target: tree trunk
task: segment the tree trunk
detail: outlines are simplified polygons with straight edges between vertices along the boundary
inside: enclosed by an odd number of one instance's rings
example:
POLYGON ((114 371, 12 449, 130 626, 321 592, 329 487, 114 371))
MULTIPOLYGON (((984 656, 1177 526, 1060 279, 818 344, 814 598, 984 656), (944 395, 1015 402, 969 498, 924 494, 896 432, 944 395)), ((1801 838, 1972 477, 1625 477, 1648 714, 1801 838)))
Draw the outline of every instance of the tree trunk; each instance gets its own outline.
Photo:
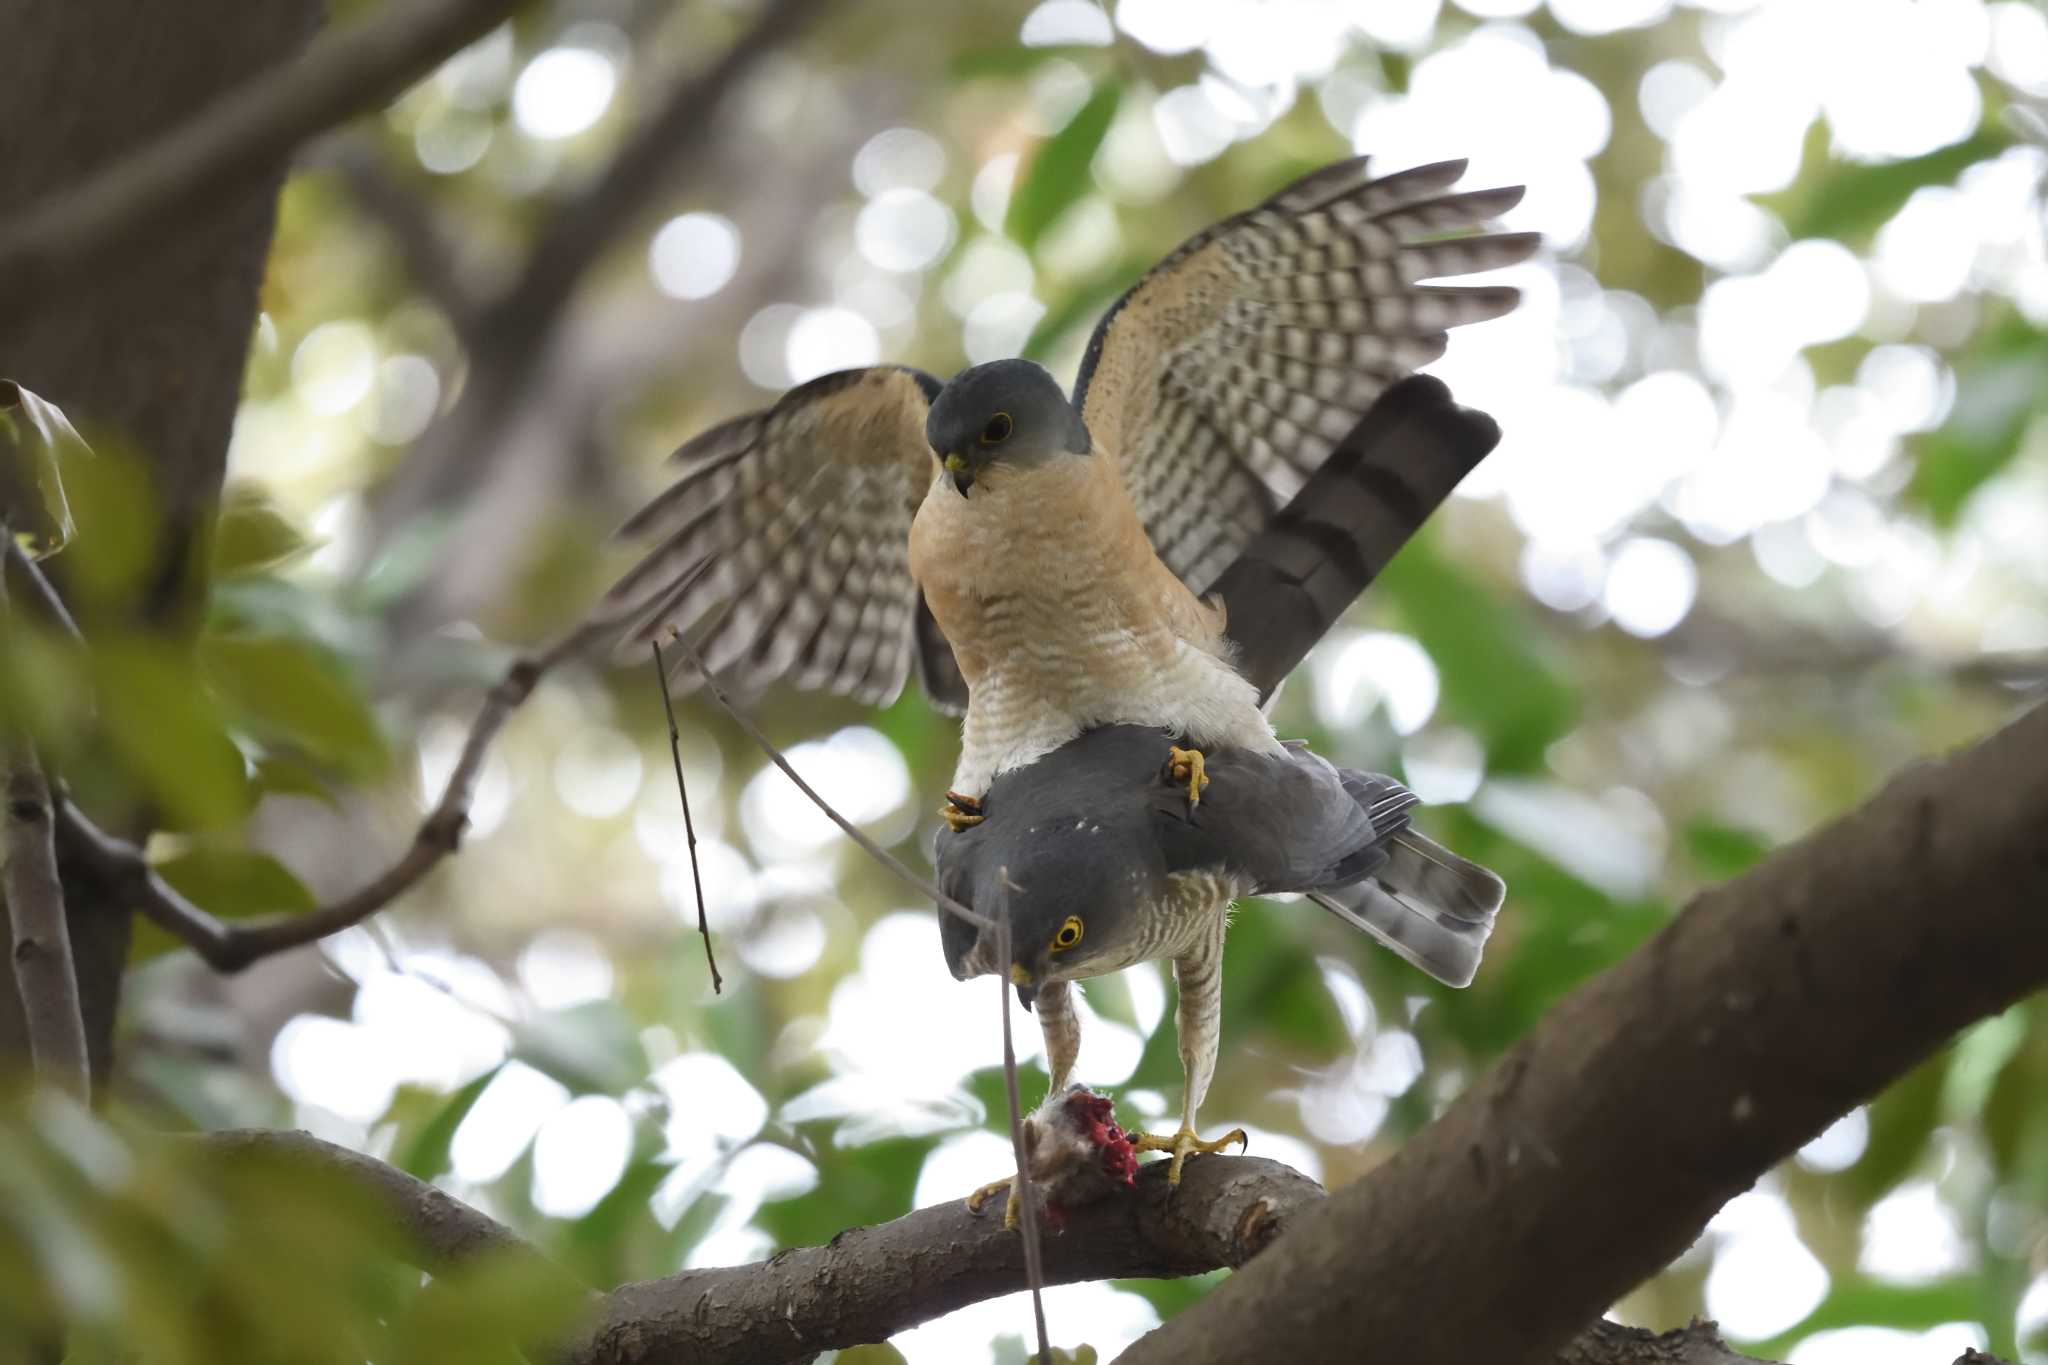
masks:
MULTIPOLYGON (((195 554, 217 498, 284 167, 279 164, 252 192, 224 199, 207 213, 167 223, 148 249, 107 264, 88 287, 46 306, 0 317, 0 372, 61 405, 88 440, 132 451, 152 472, 161 520, 160 551, 134 609, 134 625, 181 634, 194 628, 205 585, 195 554)), ((31 0, 15 7, 0 49, 0 220, 92 173, 256 72, 292 54, 318 25, 319 0, 182 0, 175 4, 138 4, 130 0, 31 0)), ((65 867, 65 892, 96 1091, 104 1094, 120 981, 130 936, 130 909, 78 869, 65 867)), ((26 1055, 21 1009, 10 981, 0 986, 0 1056, 26 1055)), ((92 548, 81 545, 50 562, 55 571, 92 548)))

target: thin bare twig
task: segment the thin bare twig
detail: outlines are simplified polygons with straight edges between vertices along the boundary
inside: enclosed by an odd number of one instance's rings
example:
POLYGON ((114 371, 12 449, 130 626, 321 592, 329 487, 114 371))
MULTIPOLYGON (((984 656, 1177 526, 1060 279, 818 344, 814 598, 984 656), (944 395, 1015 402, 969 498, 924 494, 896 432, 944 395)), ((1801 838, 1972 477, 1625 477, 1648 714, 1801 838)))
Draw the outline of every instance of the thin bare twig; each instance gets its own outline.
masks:
MULTIPOLYGON (((1022 1211, 1021 1227, 1027 1283, 1031 1296, 1038 1347, 1038 1365, 1051 1365, 1050 1344, 1042 1296, 1044 1276, 1039 1204, 1023 1135, 1022 1113, 1008 997, 1010 982, 1005 972, 997 972, 1003 1051, 1004 1078, 1019 1198, 1022 1211)), ((1004 894, 1004 910, 997 918, 997 962, 1002 965, 1011 962, 1011 924, 1008 897, 1016 888, 1005 867, 998 870, 998 878, 1004 894)))
POLYGON ((147 917, 188 945, 215 969, 230 973, 277 952, 311 943, 363 921, 420 882, 440 861, 458 849, 487 750, 513 710, 525 701, 546 672, 584 651, 616 628, 611 621, 593 619, 568 634, 540 654, 519 658, 486 696, 437 804, 422 821, 411 845, 391 866, 351 895, 306 913, 282 913, 228 924, 187 899, 153 870, 138 846, 103 832, 68 798, 58 802, 58 833, 125 887, 147 917))
POLYGON ((722 991, 722 977, 717 967, 710 938, 695 835, 680 752, 680 734, 668 686, 667 673, 662 660, 660 642, 651 640, 658 688, 661 694, 668 732, 669 743, 684 821, 688 853, 696 901, 698 922, 715 995, 722 991))
MULTIPOLYGON (((948 895, 886 851, 826 802, 794 769, 778 749, 728 695, 713 674, 706 668, 701 654, 687 637, 673 633, 671 637, 697 672, 715 701, 799 790, 863 850, 913 888, 932 898, 940 908, 986 931, 995 928, 991 921, 948 895)), ((694 573, 702 573, 708 565, 699 565, 694 573)))
POLYGON ((219 199, 268 174, 308 137, 391 100, 416 78, 502 21, 519 0, 439 0, 385 6, 375 18, 325 35, 300 57, 264 72, 71 190, 21 214, 0 238, 0 293, 15 313, 51 297, 121 248, 134 244, 165 219, 219 199))
MULTIPOLYGON (((90 1100, 90 1068, 79 992, 54 844, 51 793, 28 732, 10 727, 5 735, 5 816, 0 818, 0 893, 4 893, 11 927, 13 972, 24 1013, 31 1060, 37 1080, 67 1091, 84 1104, 90 1100)), ((0 651, 13 627, 4 573, 0 573, 0 651)), ((20 554, 12 529, 0 519, 0 541, 20 554)))

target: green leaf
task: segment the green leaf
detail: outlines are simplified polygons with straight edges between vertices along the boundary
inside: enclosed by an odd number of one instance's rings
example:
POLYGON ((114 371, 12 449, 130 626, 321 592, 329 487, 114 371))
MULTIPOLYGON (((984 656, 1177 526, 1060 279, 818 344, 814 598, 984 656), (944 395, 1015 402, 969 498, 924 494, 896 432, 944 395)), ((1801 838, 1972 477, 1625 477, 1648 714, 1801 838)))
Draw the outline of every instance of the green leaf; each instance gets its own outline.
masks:
POLYGON ((1446 712, 1482 737, 1490 769, 1505 772, 1532 771, 1540 766, 1546 747, 1570 728, 1576 712, 1576 695, 1542 651, 1520 612, 1483 581, 1441 555, 1426 537, 1411 541, 1384 570, 1376 585, 1398 609, 1403 625, 1421 644, 1436 664, 1446 712))
POLYGON ((156 871, 185 896, 222 918, 240 918, 269 913, 299 913, 312 909, 318 903, 310 890, 284 865, 266 853, 237 849, 200 846, 154 864, 156 871))
MULTIPOLYGON (((302 913, 315 907, 316 898, 287 867, 268 854, 238 848, 216 846, 203 842, 153 864, 156 871, 187 899, 221 919, 237 919, 272 913, 302 913)), ((179 940, 150 923, 138 923, 130 951, 130 963, 145 961, 182 946, 179 940)))
POLYGON ((1791 238, 1826 237, 1849 241, 1867 236, 1890 219, 1920 187, 1952 184, 1966 168, 2003 153, 2014 141, 2011 133, 1992 123, 1965 140, 1917 157, 1877 164, 1830 161, 1814 173, 1802 174, 1792 191, 1762 201, 1782 213, 1791 238))
POLYGON ((1771 850, 1771 842, 1766 837, 1751 831, 1706 820, 1695 820, 1686 826, 1684 834, 1686 849, 1704 877, 1718 882, 1740 874, 1761 860, 1771 850))
POLYGON ((593 1283, 613 1284, 633 1278, 636 1265, 679 1262, 702 1233, 701 1226, 692 1236, 680 1224, 673 1234, 652 1215, 651 1198, 676 1170, 674 1163, 657 1157, 663 1143, 642 1139, 639 1149, 616 1184, 590 1210, 565 1229, 553 1248, 559 1260, 593 1283))
POLYGON ((312 544, 276 507, 275 503, 260 486, 240 481, 228 488, 214 533, 213 552, 214 574, 219 577, 281 564, 306 552, 312 544))
POLYGON ((1004 224, 1006 234, 1027 252, 1033 249, 1045 232, 1092 188, 1090 166, 1111 125, 1122 97, 1122 85, 1106 80, 1059 131, 1041 143, 1013 189, 1004 224))
POLYGON ((1951 526, 1976 490, 2003 470, 2017 456, 2028 424, 2037 414, 2048 413, 2048 394, 2039 378, 2048 368, 2048 334, 2014 320, 1981 339, 1972 352, 1957 365, 1955 401, 1942 427, 1920 439, 1911 492, 1943 527, 1951 526))
POLYGON ((1772 1360, 1787 1355, 1802 1339, 1817 1332, 1857 1326, 1885 1327, 1903 1331, 1925 1331, 1945 1323, 1977 1319, 1982 1307, 1982 1290, 1976 1276, 1958 1276, 1918 1285, 1902 1285, 1853 1276, 1836 1280, 1827 1296, 1803 1321, 1779 1335, 1744 1349, 1772 1360))
POLYGON ((317 800, 335 809, 340 808, 332 790, 320 776, 304 763, 277 755, 265 755, 255 760, 254 783, 258 795, 298 796, 317 800))
POLYGON ((64 487, 63 472, 93 454, 59 408, 12 380, 0 379, 0 516, 32 559, 41 559, 59 551, 76 531, 64 487))
POLYGON ((186 830, 222 827, 242 820, 254 803, 244 757, 229 736, 220 709, 185 659, 174 650, 143 640, 116 640, 102 644, 95 652, 96 678, 105 723, 119 753, 167 813, 167 827, 186 830))
MULTIPOLYGON (((901 1216, 911 1208, 917 1182, 925 1160, 938 1141, 935 1137, 885 1139, 856 1147, 841 1147, 826 1140, 805 1144, 800 1148, 817 1166, 820 1185, 807 1196, 764 1204, 752 1220, 782 1247, 823 1244, 850 1226, 884 1222, 901 1216)), ((1009 1173, 1007 1168, 990 1172, 984 1179, 992 1180, 1009 1173)), ((815 1125, 805 1124, 802 1131, 812 1133, 815 1125)), ((963 1199, 972 1191, 963 1188, 958 1194, 963 1199)))
POLYGON ((1918 1165, 1940 1116, 1945 1081, 1952 1054, 1947 1050, 1926 1061, 1891 1086, 1871 1104, 1869 1112, 1870 1136, 1863 1155, 1840 1177, 1853 1198, 1863 1207, 1874 1203, 1918 1165))
POLYGON ((905 1357, 895 1348, 885 1342, 859 1345, 839 1351, 836 1355, 834 1365, 905 1365, 905 1357))
POLYGON ((1024 358, 1042 361, 1076 327, 1095 324, 1106 308, 1140 279, 1151 263, 1141 258, 1127 258, 1068 291, 1041 319, 1033 330, 1022 351, 1024 358))
POLYGON ((587 1003, 539 1014, 522 1021, 514 1028, 513 1055, 579 1093, 619 1094, 645 1077, 648 1071, 647 1057, 633 1022, 619 1003, 609 1000, 595 1000, 587 1003))
POLYGON ((395 1156, 398 1167, 418 1178, 431 1181, 450 1168, 450 1149, 454 1135, 477 1101, 502 1068, 501 1062, 449 1095, 433 1116, 395 1156))
MULTIPOLYGON (((998 1065, 975 1071, 966 1078, 965 1088, 982 1106, 986 1115, 984 1126, 1007 1139, 1010 1133, 1007 1094, 1002 1067, 998 1065)), ((1049 1092, 1050 1078, 1039 1061, 1019 1062, 1017 1069, 1019 1101, 1024 1113, 1029 1113, 1049 1092)))
POLYGON ((144 463, 118 448, 101 448, 93 458, 67 462, 64 476, 66 494, 76 523, 78 548, 66 559, 66 587, 73 610, 95 640, 104 633, 95 629, 95 617, 105 614, 122 623, 133 622, 135 601, 148 589, 147 579, 156 569, 160 535, 159 502, 151 473, 144 463))
POLYGON ((208 673, 236 711, 238 721, 263 738, 289 742, 314 757, 356 775, 368 775, 382 769, 387 756, 383 737, 364 697, 337 672, 336 661, 303 640, 279 636, 211 634, 203 639, 201 649, 208 673))
POLYGON ((2041 1096, 2048 1093, 2048 1010, 2037 1004, 2015 1006, 2030 1018, 2026 1039, 2000 1070, 1984 1108, 1982 1126, 2000 1177, 2013 1182, 2011 1193, 2040 1207, 2048 1207, 2048 1105, 2041 1104, 2041 1096))

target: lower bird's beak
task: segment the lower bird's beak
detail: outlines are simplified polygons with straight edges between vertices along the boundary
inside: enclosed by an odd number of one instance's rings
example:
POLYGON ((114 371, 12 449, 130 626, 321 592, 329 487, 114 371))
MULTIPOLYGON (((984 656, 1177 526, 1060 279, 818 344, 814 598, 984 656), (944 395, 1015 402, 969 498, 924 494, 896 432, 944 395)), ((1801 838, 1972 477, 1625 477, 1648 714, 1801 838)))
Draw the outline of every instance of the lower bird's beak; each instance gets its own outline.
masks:
POLYGON ((1033 1010, 1035 999, 1038 993, 1038 987, 1035 983, 1030 972, 1020 964, 1013 964, 1010 970, 1010 978, 1015 988, 1019 1001, 1027 1011, 1033 1010))
POLYGON ((946 456, 943 463, 946 470, 952 477, 952 482, 961 496, 966 497, 975 480, 970 464, 966 456, 956 452, 946 456))

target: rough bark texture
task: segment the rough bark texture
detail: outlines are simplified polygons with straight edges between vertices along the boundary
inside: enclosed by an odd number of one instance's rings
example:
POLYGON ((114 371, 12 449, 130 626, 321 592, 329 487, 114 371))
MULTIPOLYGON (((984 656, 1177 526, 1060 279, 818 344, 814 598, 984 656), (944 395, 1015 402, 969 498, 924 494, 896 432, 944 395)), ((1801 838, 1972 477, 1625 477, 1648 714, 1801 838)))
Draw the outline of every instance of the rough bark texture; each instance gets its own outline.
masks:
MULTIPOLYGON (((790 1250, 757 1265, 698 1271, 619 1288, 606 1297, 597 1323, 567 1357, 576 1365, 651 1365, 655 1362, 716 1361, 723 1365, 757 1365, 806 1359, 823 1350, 877 1341, 962 1306, 1025 1288, 1023 1238, 1002 1228, 1001 1200, 976 1216, 959 1200, 919 1210, 887 1224, 849 1229, 824 1246, 790 1250)), ((1162 1162, 1145 1167, 1134 1190, 1075 1211, 1063 1230, 1044 1239, 1044 1268, 1047 1284, 1126 1277, 1180 1276, 1244 1263, 1277 1238, 1297 1212, 1323 1200, 1322 1188, 1289 1167, 1257 1158, 1213 1157, 1190 1161, 1178 1192, 1168 1193, 1162 1162)))
MULTIPOLYGON (((415 0, 377 8, 375 19, 331 32, 308 57, 280 68, 267 61, 240 70, 230 87, 210 86, 210 98, 195 110, 182 108, 130 155, 83 182, 21 204, 0 229, 0 290, 20 307, 37 307, 66 292, 105 283, 105 272, 122 254, 152 245, 163 223, 181 223, 220 197, 237 195, 284 162, 301 142, 348 118, 391 101, 423 73, 497 25, 519 0, 415 0)), ((72 99, 103 99, 105 91, 73 90, 72 99)), ((291 13, 288 5, 264 7, 291 13)))
POLYGON ((1307 1214, 1264 1256, 1125 1354, 1134 1365, 1332 1358, 1349 1343, 1372 1342, 1376 1359, 1499 1365, 1548 1360, 1580 1328, 1684 1249, 1719 1207, 1832 1120, 1891 1081, 1958 1031, 2048 983, 2048 706, 1951 759, 1914 765, 1864 808, 1698 898, 1672 925, 1628 959, 1573 993, 1450 1110, 1371 1175, 1307 1214))
MULTIPOLYGON (((260 174, 246 193, 222 197, 206 210, 163 223, 148 245, 90 283, 36 309, 0 312, 0 371, 60 405, 88 439, 134 448, 152 468, 165 522, 151 590, 136 612, 142 622, 176 628, 190 621, 198 598, 190 554, 218 493, 283 167, 260 174)), ((79 181, 252 74, 289 56, 318 22, 319 0, 184 0, 177 4, 136 4, 129 0, 40 0, 0 41, 0 219, 79 181)), ((104 885, 65 867, 66 896, 95 1080, 103 1079, 110 1058, 114 1015, 130 931, 129 911, 104 885)), ((10 985, 0 988, 0 1057, 21 1054, 23 1035, 19 1003, 10 985)), ((51 562, 57 569, 82 546, 51 562)))
POLYGON ((1694 1322, 1685 1327, 1660 1334, 1603 1319, 1581 1333, 1555 1356, 1555 1365, 1775 1365, 1769 1362, 1736 1353, 1723 1342, 1712 1322, 1694 1322))

